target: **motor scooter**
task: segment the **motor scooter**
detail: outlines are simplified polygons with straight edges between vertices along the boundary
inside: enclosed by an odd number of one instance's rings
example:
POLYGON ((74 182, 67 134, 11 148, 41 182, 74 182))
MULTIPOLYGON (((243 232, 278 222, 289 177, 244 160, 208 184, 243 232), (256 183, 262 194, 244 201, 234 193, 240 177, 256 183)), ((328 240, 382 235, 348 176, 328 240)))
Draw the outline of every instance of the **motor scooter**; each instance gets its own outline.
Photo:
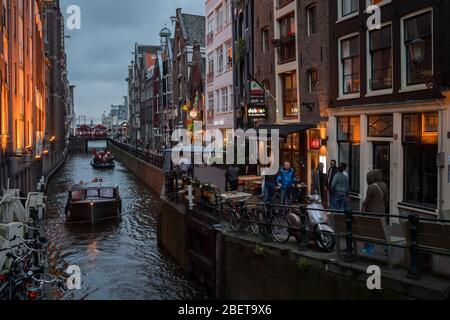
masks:
POLYGON ((328 223, 328 215, 321 202, 320 196, 308 196, 308 204, 306 208, 307 216, 304 218, 305 228, 303 229, 301 217, 302 213, 300 209, 297 209, 288 215, 289 224, 297 229, 292 232, 298 243, 304 243, 305 240, 302 234, 302 230, 306 231, 306 235, 308 242, 312 241, 318 249, 324 252, 332 252, 336 245, 336 238, 334 230, 328 223))

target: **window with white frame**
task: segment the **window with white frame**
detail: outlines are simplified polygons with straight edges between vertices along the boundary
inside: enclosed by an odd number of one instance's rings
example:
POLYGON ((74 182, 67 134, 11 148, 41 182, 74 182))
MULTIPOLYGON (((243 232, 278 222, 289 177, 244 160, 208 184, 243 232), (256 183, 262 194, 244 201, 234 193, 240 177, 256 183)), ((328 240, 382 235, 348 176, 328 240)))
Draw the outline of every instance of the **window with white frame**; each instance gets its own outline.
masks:
POLYGON ((223 112, 227 112, 228 106, 228 87, 226 87, 221 89, 222 97, 222 106, 221 111, 223 112))
POLYGON ((226 68, 227 70, 231 70, 233 66, 233 53, 232 42, 230 41, 229 40, 226 44, 226 68))
POLYGON ((360 92, 360 65, 359 42, 359 37, 360 36, 356 35, 351 37, 340 40, 340 55, 341 73, 342 73, 340 81, 341 83, 342 94, 346 95, 351 94, 355 94, 360 92))
POLYGON ((228 111, 233 111, 234 99, 233 90, 233 86, 231 85, 228 90, 229 92, 228 107, 228 111))
POLYGON ((391 89, 393 84, 392 49, 391 25, 387 25, 378 30, 369 31, 369 70, 370 74, 369 85, 369 89, 372 91, 387 89, 391 89))
POLYGON ((405 53, 403 66, 406 72, 406 83, 403 85, 410 86, 424 83, 425 77, 433 75, 433 52, 432 17, 432 10, 404 19, 403 20, 403 39, 404 51, 405 53), (409 48, 409 43, 415 40, 422 40, 425 44, 425 50, 423 60, 418 62, 413 60, 409 48))
POLYGON ((219 74, 223 73, 224 69, 224 57, 223 46, 221 46, 216 50, 217 56, 217 74, 219 74))
POLYGON ((224 19, 223 4, 216 9, 216 29, 218 33, 221 29, 222 30, 224 23, 224 19))
POLYGON ((347 16, 351 15, 359 11, 359 0, 338 0, 340 5, 340 16, 344 18, 347 16))
POLYGON ((216 112, 220 112, 221 102, 220 90, 216 90, 215 96, 216 100, 215 109, 216 112))
POLYGON ((208 78, 211 78, 214 74, 214 53, 210 53, 209 55, 208 53, 208 69, 207 74, 208 72, 208 78))
POLYGON ((210 34, 214 32, 214 15, 212 12, 208 17, 207 33, 210 34))
POLYGON ((232 12, 231 0, 226 0, 224 1, 225 19, 225 24, 229 24, 231 22, 232 12))
POLYGON ((208 109, 209 111, 213 111, 214 109, 214 92, 212 92, 208 94, 208 109))
POLYGON ((315 33, 317 28, 316 23, 316 5, 311 5, 306 9, 307 23, 307 32, 308 36, 310 36, 315 33))

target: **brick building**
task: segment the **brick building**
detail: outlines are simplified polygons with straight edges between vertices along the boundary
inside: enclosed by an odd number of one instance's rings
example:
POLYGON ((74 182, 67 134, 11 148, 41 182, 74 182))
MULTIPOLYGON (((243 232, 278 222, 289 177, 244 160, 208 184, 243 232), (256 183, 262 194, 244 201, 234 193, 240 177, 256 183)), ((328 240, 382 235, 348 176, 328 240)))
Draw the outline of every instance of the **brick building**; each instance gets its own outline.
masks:
MULTIPOLYGON (((199 46, 201 57, 201 61, 198 61, 203 79, 205 72, 205 17, 203 16, 182 13, 180 7, 176 12, 176 16, 172 18, 175 22, 175 28, 173 50, 173 97, 176 108, 176 115, 172 129, 183 128, 191 121, 189 114, 194 107, 195 101, 192 101, 193 98, 190 93, 190 85, 189 83, 190 75, 194 67, 193 59, 194 53, 194 44, 197 42, 199 46)), ((202 110, 197 110, 199 117, 195 120, 200 120, 204 110, 202 106, 202 110)), ((203 96, 198 100, 203 102, 203 96)))
POLYGON ((348 163, 353 207, 359 208, 367 190, 366 175, 372 169, 382 169, 385 183, 390 186, 390 201, 389 210, 392 214, 415 213, 428 216, 450 217, 449 144, 450 121, 449 82, 449 61, 448 57, 450 28, 448 22, 450 7, 448 1, 419 0, 415 1, 361 1, 333 1, 330 10, 330 70, 330 81, 329 138, 328 149, 330 157, 348 163), (381 8, 381 29, 368 30, 366 22, 369 16, 365 13, 366 6, 376 2, 381 8))

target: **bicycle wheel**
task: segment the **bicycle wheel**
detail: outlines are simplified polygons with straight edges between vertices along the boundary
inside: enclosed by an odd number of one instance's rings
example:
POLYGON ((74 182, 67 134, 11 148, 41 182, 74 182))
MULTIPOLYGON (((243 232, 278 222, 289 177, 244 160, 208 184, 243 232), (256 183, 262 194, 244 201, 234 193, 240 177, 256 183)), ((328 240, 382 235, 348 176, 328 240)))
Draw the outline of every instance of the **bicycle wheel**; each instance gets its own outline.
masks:
POLYGON ((278 242, 283 244, 288 242, 290 238, 291 234, 289 228, 289 223, 287 219, 287 216, 282 214, 276 214, 271 221, 271 225, 272 235, 274 239, 278 242))
POLYGON ((239 215, 234 209, 229 209, 228 212, 228 221, 230 224, 231 228, 234 232, 238 232, 240 231, 241 223, 239 215))
POLYGON ((256 212, 250 212, 248 215, 249 222, 248 223, 250 230, 255 236, 259 236, 261 232, 259 220, 257 215, 256 212))

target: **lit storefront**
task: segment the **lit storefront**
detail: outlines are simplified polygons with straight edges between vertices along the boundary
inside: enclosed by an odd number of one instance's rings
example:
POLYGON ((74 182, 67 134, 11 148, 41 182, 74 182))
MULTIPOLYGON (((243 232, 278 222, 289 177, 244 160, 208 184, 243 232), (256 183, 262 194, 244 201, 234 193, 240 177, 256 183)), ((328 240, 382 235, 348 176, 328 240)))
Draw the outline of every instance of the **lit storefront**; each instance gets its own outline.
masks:
POLYGON ((439 137, 448 131, 448 124, 445 120, 444 112, 438 110, 439 106, 430 102, 423 106, 415 105, 408 108, 393 107, 380 110, 361 110, 360 115, 354 115, 349 111, 330 116, 328 132, 329 136, 328 149, 330 159, 335 159, 348 165, 348 174, 350 179, 351 199, 351 205, 353 209, 359 209, 366 193, 367 187, 366 176, 368 172, 374 169, 380 169, 383 174, 383 179, 389 187, 390 197, 389 213, 400 214, 413 212, 426 215, 434 215, 444 209, 449 200, 444 191, 450 178, 447 174, 447 169, 443 155, 448 147, 443 144, 439 137), (443 208, 439 208, 440 201, 443 208), (441 171, 442 177, 438 178, 441 171))

